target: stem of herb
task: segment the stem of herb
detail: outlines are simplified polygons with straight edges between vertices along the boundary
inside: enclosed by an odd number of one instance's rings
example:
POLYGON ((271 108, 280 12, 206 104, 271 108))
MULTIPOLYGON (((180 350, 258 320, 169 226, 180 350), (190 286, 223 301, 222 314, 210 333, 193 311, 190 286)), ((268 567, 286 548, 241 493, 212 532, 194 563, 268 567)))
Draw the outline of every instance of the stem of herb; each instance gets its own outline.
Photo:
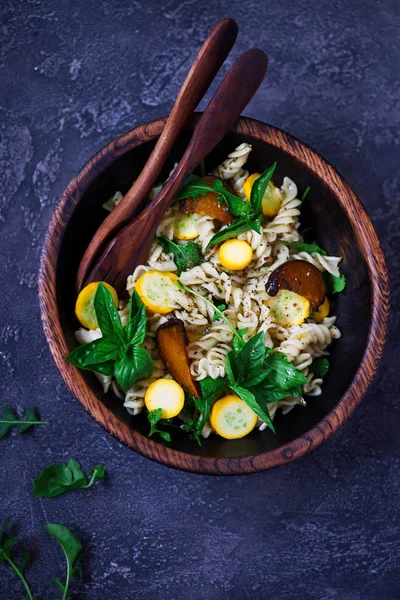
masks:
POLYGON ((241 343, 244 342, 242 338, 230 322, 216 306, 212 302, 202 295, 200 293, 196 292, 185 285, 178 281, 179 286, 185 291, 199 298, 208 304, 220 318, 224 320, 225 323, 229 326, 233 333, 241 343))
POLYGON ((49 422, 39 421, 19 420, 5 420, 0 418, 0 422, 1 424, 20 425, 27 424, 32 425, 45 424, 49 424, 49 422))
POLYGON ((28 596, 28 600, 33 600, 33 598, 29 585, 26 580, 23 574, 19 569, 15 563, 9 557, 5 556, 6 561, 7 560, 17 576, 19 577, 23 585, 28 596))
POLYGON ((93 473, 89 482, 84 486, 83 485, 83 489, 87 489, 91 487, 93 485, 96 478, 98 472, 96 468, 93 473))

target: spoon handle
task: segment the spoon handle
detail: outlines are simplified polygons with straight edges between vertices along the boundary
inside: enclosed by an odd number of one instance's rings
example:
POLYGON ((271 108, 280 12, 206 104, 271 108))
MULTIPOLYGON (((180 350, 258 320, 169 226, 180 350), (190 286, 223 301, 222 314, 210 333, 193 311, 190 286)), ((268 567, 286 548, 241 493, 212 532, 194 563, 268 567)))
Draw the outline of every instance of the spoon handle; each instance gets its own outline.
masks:
POLYGON ((103 280, 114 286, 119 293, 124 287, 126 278, 140 264, 145 263, 158 226, 167 207, 186 178, 222 139, 256 92, 266 73, 268 62, 267 56, 260 50, 254 49, 248 51, 239 58, 228 73, 205 110, 194 132, 190 142, 182 158, 170 179, 152 203, 127 225, 111 240, 90 274, 87 282, 103 280))
POLYGON ((180 90, 164 129, 141 173, 121 201, 106 218, 97 230, 87 248, 79 266, 77 278, 77 288, 81 287, 89 268, 102 245, 115 234, 114 233, 139 213, 145 200, 161 170, 180 132, 204 95, 230 51, 237 37, 238 27, 236 22, 231 19, 223 19, 214 28, 202 46, 180 90))

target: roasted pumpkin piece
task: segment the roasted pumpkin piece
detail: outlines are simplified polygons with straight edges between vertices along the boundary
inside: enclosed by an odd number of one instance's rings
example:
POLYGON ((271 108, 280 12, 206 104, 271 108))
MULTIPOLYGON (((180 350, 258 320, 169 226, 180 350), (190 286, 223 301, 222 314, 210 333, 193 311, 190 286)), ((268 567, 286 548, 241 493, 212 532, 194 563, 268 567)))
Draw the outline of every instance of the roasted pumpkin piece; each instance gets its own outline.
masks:
POLYGON ((189 393, 200 399, 200 388, 196 381, 194 380, 190 371, 190 362, 187 350, 187 338, 184 323, 179 319, 173 319, 169 320, 157 329, 156 338, 157 345, 160 355, 172 377, 189 393))
POLYGON ((312 311, 316 311, 323 302, 326 295, 326 285, 321 273, 314 265, 302 260, 292 260, 283 264, 273 271, 269 277, 266 287, 266 292, 271 296, 276 296, 279 290, 287 290, 292 291, 306 298, 310 303, 312 311))
MULTIPOLYGON (((234 219, 225 202, 219 203, 218 201, 219 195, 213 192, 209 192, 193 200, 192 198, 188 198, 181 201, 180 206, 181 212, 185 214, 197 214, 211 217, 219 221, 225 225, 229 225, 234 219)), ((211 185, 216 178, 211 176, 206 176, 203 179, 206 184, 211 185)), ((224 184, 225 187, 230 188, 224 184)))

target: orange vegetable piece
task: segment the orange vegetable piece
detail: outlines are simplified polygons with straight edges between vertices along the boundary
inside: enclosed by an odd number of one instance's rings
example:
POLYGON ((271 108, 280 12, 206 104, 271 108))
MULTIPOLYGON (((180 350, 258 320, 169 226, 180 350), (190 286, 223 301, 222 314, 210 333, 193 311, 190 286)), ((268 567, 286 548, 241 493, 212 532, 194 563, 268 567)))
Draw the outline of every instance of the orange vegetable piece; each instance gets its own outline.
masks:
MULTIPOLYGON (((195 200, 188 198, 181 201, 180 206, 181 212, 185 214, 191 214, 195 213, 201 215, 210 216, 210 217, 220 221, 223 225, 229 225, 234 219, 225 202, 219 203, 218 200, 219 194, 212 192, 207 192, 207 193, 199 197, 195 200)), ((212 176, 206 176, 203 179, 206 184, 211 185, 216 178, 212 176)), ((231 191, 229 187, 224 182, 224 187, 231 191)))
POLYGON ((157 346, 161 357, 166 365, 169 372, 176 381, 188 392, 197 398, 201 398, 200 389, 198 383, 194 380, 190 371, 190 362, 187 350, 187 338, 184 323, 179 319, 174 318, 169 320, 157 329, 156 338, 157 346))
POLYGON ((316 311, 323 302, 326 295, 326 285, 321 273, 316 267, 307 261, 299 260, 292 260, 283 264, 273 271, 269 277, 266 287, 267 293, 271 296, 276 296, 279 290, 288 290, 296 293, 306 298, 310 303, 312 311, 316 311))

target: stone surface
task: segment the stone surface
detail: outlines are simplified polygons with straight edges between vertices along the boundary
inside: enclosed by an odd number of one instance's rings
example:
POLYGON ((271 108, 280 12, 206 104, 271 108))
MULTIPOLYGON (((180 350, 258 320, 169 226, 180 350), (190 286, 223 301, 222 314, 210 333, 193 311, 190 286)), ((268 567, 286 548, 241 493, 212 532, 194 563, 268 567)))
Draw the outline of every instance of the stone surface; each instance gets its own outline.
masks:
MULTIPOLYGON (((64 577, 63 556, 55 541, 42 530, 45 522, 60 522, 71 528, 84 543, 83 586, 75 585, 72 597, 86 600, 175 599, 318 599, 363 600, 400 598, 400 572, 399 568, 400 418, 398 367, 399 281, 399 52, 400 7, 397 0, 282 1, 256 2, 188 0, 103 0, 83 2, 45 0, 1 0, 0 9, 0 242, 2 266, 0 276, 0 380, 2 401, 22 411, 25 406, 36 406, 51 424, 21 437, 14 434, 1 441, 0 480, 0 514, 13 516, 14 529, 32 551, 32 563, 26 574, 36 594, 48 599, 56 593, 50 577, 64 577), (115 135, 139 123, 167 114, 197 49, 215 22, 225 15, 237 19, 241 33, 227 66, 243 51, 255 45, 267 50, 271 60, 267 80, 245 113, 281 127, 313 146, 343 173, 364 203, 380 236, 391 269, 393 310, 390 334, 383 366, 370 392, 344 428, 315 454, 275 471, 251 476, 226 478, 191 475, 167 469, 138 456, 104 433, 68 393, 51 359, 40 325, 36 281, 40 248, 54 205, 72 176, 96 150, 115 135), (97 462, 105 462, 110 478, 87 491, 71 493, 54 500, 39 501, 32 495, 32 480, 46 464, 76 457, 88 470, 97 462)), ((22 588, 6 565, 0 564, 0 598, 10 600, 22 597, 22 588)))

